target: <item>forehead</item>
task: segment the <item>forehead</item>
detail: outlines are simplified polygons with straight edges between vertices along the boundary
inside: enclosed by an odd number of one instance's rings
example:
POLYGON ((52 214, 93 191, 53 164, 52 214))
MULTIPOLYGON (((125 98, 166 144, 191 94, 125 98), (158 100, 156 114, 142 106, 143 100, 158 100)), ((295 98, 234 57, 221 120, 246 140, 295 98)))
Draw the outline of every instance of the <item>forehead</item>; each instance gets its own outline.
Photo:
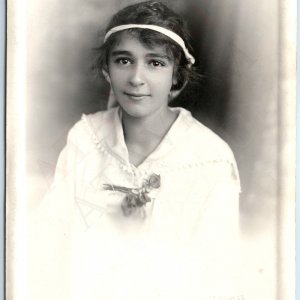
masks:
POLYGON ((167 49, 166 45, 158 45, 156 42, 149 44, 141 41, 138 36, 133 35, 127 31, 123 31, 125 32, 121 32, 118 36, 117 42, 112 46, 110 53, 114 51, 127 51, 132 53, 133 54, 140 54, 145 53, 143 54, 152 53, 156 53, 160 55, 168 56, 171 60, 172 56, 171 54, 170 56, 170 51, 167 51, 167 49))

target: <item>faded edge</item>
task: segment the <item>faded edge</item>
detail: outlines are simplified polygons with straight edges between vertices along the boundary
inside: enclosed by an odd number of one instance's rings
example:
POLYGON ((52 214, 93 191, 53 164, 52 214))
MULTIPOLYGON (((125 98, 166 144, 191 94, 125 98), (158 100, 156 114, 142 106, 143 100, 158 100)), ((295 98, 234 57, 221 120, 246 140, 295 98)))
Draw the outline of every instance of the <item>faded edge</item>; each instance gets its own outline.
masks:
POLYGON ((279 109, 279 135, 278 152, 279 156, 278 169, 279 187, 278 185, 277 227, 278 245, 277 276, 278 280, 277 295, 277 300, 295 299, 295 200, 296 182, 295 178, 296 174, 296 42, 297 20, 297 1, 293 0, 278 0, 279 10, 279 46, 279 55, 278 59, 279 67, 278 103, 279 109))

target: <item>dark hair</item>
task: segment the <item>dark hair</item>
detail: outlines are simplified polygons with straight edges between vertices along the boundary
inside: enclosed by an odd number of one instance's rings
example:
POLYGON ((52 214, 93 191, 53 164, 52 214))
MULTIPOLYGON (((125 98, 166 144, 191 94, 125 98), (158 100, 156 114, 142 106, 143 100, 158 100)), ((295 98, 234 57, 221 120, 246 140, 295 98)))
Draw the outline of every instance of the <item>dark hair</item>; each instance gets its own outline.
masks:
MULTIPOLYGON (((179 35, 184 41, 187 48, 191 53, 191 47, 189 41, 189 35, 186 24, 182 18, 162 3, 157 1, 145 1, 125 7, 113 16, 106 29, 106 33, 112 28, 120 25, 131 24, 140 24, 155 25, 163 27, 172 31, 179 35)), ((171 86, 173 90, 179 90, 184 86, 186 82, 191 81, 199 77, 193 66, 189 66, 184 54, 180 46, 170 38, 159 32, 147 29, 135 28, 125 30, 131 35, 138 39, 143 44, 149 47, 158 46, 165 46, 167 51, 172 55, 175 61, 175 69, 177 81, 176 85, 171 86)), ((96 49, 96 59, 93 68, 96 73, 102 75, 102 69, 106 69, 108 62, 108 58, 110 50, 118 41, 123 31, 119 31, 111 35, 102 46, 96 49)))

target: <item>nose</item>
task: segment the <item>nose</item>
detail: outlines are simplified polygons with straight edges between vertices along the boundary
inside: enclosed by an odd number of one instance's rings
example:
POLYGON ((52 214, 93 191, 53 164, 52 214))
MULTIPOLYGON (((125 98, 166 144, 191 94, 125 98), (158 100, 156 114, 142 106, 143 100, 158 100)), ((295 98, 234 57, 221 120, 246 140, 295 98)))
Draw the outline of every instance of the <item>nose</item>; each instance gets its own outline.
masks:
POLYGON ((144 74, 143 65, 139 63, 137 63, 132 66, 132 67, 130 75, 129 82, 132 86, 139 86, 144 85, 145 81, 144 80, 144 74))

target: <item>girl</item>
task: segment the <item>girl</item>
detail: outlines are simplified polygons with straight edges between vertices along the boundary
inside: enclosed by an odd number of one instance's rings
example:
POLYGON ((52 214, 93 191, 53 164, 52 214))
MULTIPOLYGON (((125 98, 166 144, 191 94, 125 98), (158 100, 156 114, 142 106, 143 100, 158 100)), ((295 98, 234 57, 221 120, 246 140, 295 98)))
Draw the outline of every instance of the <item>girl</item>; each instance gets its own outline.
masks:
POLYGON ((37 252, 41 260, 37 268, 42 275, 35 281, 35 295, 31 299, 132 299, 212 299, 216 297, 232 297, 236 295, 237 284, 235 280, 231 258, 236 258, 234 254, 238 227, 238 207, 239 185, 238 174, 234 157, 228 145, 210 130, 193 118, 190 112, 180 107, 170 108, 169 104, 195 76, 193 65, 195 60, 191 53, 186 26, 180 17, 160 2, 148 1, 129 6, 118 12, 111 20, 107 28, 103 44, 99 49, 95 69, 102 73, 111 86, 111 94, 108 110, 85 116, 69 131, 67 143, 58 160, 53 186, 40 208, 39 215, 42 220, 34 219, 35 237, 39 239, 40 247, 37 252))

